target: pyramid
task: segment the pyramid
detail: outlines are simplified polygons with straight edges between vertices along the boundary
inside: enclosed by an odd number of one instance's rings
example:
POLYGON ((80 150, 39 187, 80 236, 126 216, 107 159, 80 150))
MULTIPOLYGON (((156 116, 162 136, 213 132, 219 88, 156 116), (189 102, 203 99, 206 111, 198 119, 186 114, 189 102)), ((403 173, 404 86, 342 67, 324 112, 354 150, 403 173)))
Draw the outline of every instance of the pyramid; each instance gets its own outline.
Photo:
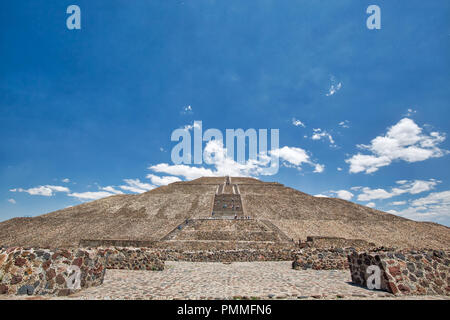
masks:
POLYGON ((290 247, 299 241, 304 241, 309 237, 336 237, 370 242, 378 246, 405 248, 440 248, 445 249, 450 247, 450 228, 435 223, 414 221, 340 199, 315 197, 275 182, 264 182, 254 178, 238 177, 203 177, 191 181, 177 182, 137 195, 116 195, 31 218, 14 218, 0 223, 0 246, 76 247, 82 243, 116 244, 123 243, 191 249, 200 248, 255 248, 271 246, 290 247))

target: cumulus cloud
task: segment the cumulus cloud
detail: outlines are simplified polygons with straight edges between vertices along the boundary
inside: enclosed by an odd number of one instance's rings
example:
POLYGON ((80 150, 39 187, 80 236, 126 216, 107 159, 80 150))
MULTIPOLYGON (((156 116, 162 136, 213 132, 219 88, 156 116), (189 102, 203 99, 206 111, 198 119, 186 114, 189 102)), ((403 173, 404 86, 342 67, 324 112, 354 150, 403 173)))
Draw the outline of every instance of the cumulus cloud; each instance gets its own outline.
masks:
POLYGON ((313 172, 318 173, 322 173, 324 171, 325 167, 325 165, 317 164, 315 164, 315 168, 313 172))
POLYGON ((450 218, 450 190, 439 192, 431 193, 424 197, 417 199, 412 202, 410 207, 404 210, 400 211, 395 211, 395 214, 411 219, 422 221, 427 220, 439 218, 450 218))
POLYGON ((12 204, 16 204, 16 203, 15 199, 11 198, 10 199, 6 200, 12 204))
POLYGON ((299 126, 302 127, 306 127, 304 123, 301 121, 297 119, 293 118, 292 120, 292 124, 297 127, 299 126))
POLYGON ((376 206, 374 202, 370 202, 365 205, 370 208, 374 208, 376 206))
POLYGON ((151 190, 155 188, 156 188, 156 186, 146 183, 141 182, 139 179, 124 179, 125 184, 127 185, 122 185, 119 187, 123 190, 128 191, 135 193, 143 193, 151 190))
POLYGON ((336 191, 330 191, 334 194, 339 198, 345 200, 349 201, 350 200, 353 198, 354 194, 346 190, 340 190, 336 191))
POLYGON ((326 131, 319 128, 315 128, 314 130, 313 128, 313 134, 311 137, 312 140, 320 140, 323 138, 325 138, 329 140, 331 146, 335 146, 335 142, 331 134, 326 131))
POLYGON ((358 153, 345 161, 350 164, 349 173, 357 173, 361 172, 370 173, 376 172, 381 167, 388 166, 394 161, 405 161, 409 163, 423 161, 432 158, 441 157, 449 152, 439 148, 438 144, 442 143, 445 139, 445 134, 437 132, 432 132, 429 134, 423 133, 423 129, 418 126, 414 121, 408 118, 404 118, 396 124, 388 129, 387 134, 383 136, 379 136, 372 140, 369 145, 358 145, 359 149, 369 150, 370 154, 364 154, 358 153))
POLYGON ((199 166, 193 166, 180 164, 178 165, 171 165, 166 163, 162 163, 150 166, 148 169, 157 173, 163 173, 184 178, 190 180, 205 176, 223 176, 227 175, 234 176, 255 176, 271 174, 267 169, 273 166, 272 159, 279 159, 286 167, 293 167, 300 170, 303 164, 307 164, 314 167, 316 172, 323 172, 324 166, 316 163, 310 159, 310 157, 306 151, 300 148, 287 146, 269 151, 268 154, 260 154, 258 159, 250 159, 243 163, 237 162, 227 156, 227 151, 221 140, 210 140, 204 149, 204 157, 205 163, 212 166, 212 168, 207 168, 199 166))
POLYGON ((61 182, 68 183, 70 182, 70 179, 68 178, 66 178, 61 180, 63 181, 61 182))
POLYGON ((61 186, 47 185, 43 185, 45 186, 40 186, 32 188, 27 189, 19 188, 10 189, 11 192, 23 192, 27 193, 31 195, 50 196, 53 196, 55 192, 66 192, 66 193, 70 192, 69 188, 61 186))
POLYGON ((181 181, 181 179, 177 177, 173 176, 162 176, 162 177, 151 174, 148 174, 146 177, 151 180, 152 184, 160 186, 165 185, 176 182, 181 181))
POLYGON ((395 201, 390 204, 392 205, 398 206, 403 205, 404 205, 408 202, 404 201, 395 201))
POLYGON ((358 195, 358 201, 367 201, 379 199, 386 199, 390 198, 407 193, 412 194, 416 194, 427 191, 432 190, 440 181, 433 179, 427 181, 423 180, 416 180, 410 181, 406 180, 396 181, 401 186, 391 188, 391 192, 381 188, 375 189, 367 188, 369 187, 362 188, 362 193, 358 195))
POLYGON ((321 194, 316 194, 318 195, 314 195, 314 197, 323 198, 328 198, 329 196, 321 194))
POLYGON ((305 150, 300 148, 292 147, 288 147, 286 146, 275 150, 272 150, 270 153, 289 163, 296 166, 300 166, 303 163, 309 163, 310 161, 309 156, 305 150))

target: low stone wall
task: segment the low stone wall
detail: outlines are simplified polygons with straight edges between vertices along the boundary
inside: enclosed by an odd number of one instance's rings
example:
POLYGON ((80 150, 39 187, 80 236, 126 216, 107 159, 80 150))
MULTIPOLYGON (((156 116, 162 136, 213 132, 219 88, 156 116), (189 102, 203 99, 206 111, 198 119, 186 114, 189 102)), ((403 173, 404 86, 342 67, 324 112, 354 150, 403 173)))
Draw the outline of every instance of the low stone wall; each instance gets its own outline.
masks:
POLYGON ((98 251, 107 256, 107 260, 106 269, 116 269, 139 270, 147 270, 160 271, 164 270, 164 261, 159 251, 155 251, 144 248, 118 248, 99 248, 98 251))
POLYGON ((375 247, 375 244, 366 241, 361 239, 350 239, 335 237, 312 236, 308 236, 305 242, 299 241, 299 246, 302 247, 328 248, 343 248, 350 247, 364 249, 375 247))
POLYGON ((363 286, 368 286, 368 279, 371 275, 370 283, 373 278, 367 268, 372 265, 378 266, 380 273, 380 289, 390 292, 396 295, 450 295, 450 267, 449 252, 430 250, 426 251, 411 251, 354 253, 348 256, 348 260, 351 273, 352 281, 357 284, 363 286))
POLYGON ((292 268, 298 270, 314 269, 315 270, 343 270, 348 269, 347 255, 353 252, 354 248, 338 248, 336 249, 305 249, 301 250, 295 255, 294 260, 292 264, 292 268))
POLYGON ((165 249, 141 248, 116 248, 99 248, 98 250, 108 255, 107 269, 114 269, 145 270, 163 270, 165 261, 210 262, 241 262, 264 261, 294 261, 293 266, 296 269, 314 269, 319 270, 342 269, 348 268, 347 255, 355 249, 350 248, 342 249, 318 249, 314 248, 300 249, 250 249, 228 250, 208 250, 192 251, 165 249))
POLYGON ((17 248, 13 247, 0 251, 0 294, 57 295, 68 295, 80 289, 99 285, 103 283, 106 261, 106 256, 94 250, 83 250, 79 249, 71 250, 60 250, 17 248))
POLYGON ((291 261, 296 254, 296 250, 285 249, 275 250, 242 249, 240 250, 224 250, 202 251, 192 251, 170 250, 162 250, 161 253, 165 260, 176 261, 201 262, 240 262, 263 261, 291 261))
POLYGON ((194 251, 208 251, 231 250, 244 250, 249 249, 256 250, 271 250, 292 249, 296 249, 296 248, 293 242, 256 241, 231 241, 209 240, 176 240, 154 241, 115 240, 80 240, 80 246, 85 248, 104 247, 129 247, 144 248, 158 250, 194 251))

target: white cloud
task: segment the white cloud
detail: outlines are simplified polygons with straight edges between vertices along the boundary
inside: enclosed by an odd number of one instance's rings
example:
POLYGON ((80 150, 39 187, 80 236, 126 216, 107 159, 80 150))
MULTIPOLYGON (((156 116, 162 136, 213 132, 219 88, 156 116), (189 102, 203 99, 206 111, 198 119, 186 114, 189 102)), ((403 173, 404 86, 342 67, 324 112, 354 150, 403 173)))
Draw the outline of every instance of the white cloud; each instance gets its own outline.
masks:
POLYGON ((66 178, 61 180, 63 181, 61 182, 68 183, 70 182, 70 179, 68 178, 66 178))
POLYGON ((313 172, 318 173, 322 173, 324 171, 325 167, 324 165, 319 164, 315 164, 315 168, 313 172))
POLYGON ((106 186, 108 187, 103 187, 99 189, 109 192, 113 194, 123 194, 123 192, 119 190, 118 190, 111 186, 106 186))
POLYGON ((271 154, 275 155, 291 164, 296 165, 294 166, 299 166, 303 163, 308 163, 310 162, 309 157, 307 153, 304 149, 293 147, 288 147, 286 146, 279 149, 273 150, 272 149, 271 154))
POLYGON ((12 204, 16 204, 16 203, 15 199, 11 198, 10 199, 6 200, 12 204))
POLYGON ((183 107, 183 109, 181 113, 184 114, 191 114, 193 113, 193 109, 192 109, 191 105, 190 105, 183 107))
POLYGON ((321 194, 316 194, 318 195, 314 195, 314 197, 324 198, 328 198, 329 196, 321 194))
POLYGON ((432 158, 441 157, 449 152, 446 150, 440 149, 437 145, 441 143, 445 140, 445 135, 438 132, 431 132, 430 134, 422 133, 422 129, 412 120, 408 118, 404 118, 390 128, 385 136, 379 136, 372 140, 370 145, 358 145, 359 148, 367 150, 372 154, 357 154, 346 160, 350 165, 349 172, 354 173, 364 172, 369 173, 375 172, 381 167, 390 165, 394 161, 398 161, 402 160, 410 163, 414 162, 423 161, 432 158))
POLYGON ((80 200, 95 200, 107 197, 114 195, 114 194, 107 192, 103 191, 99 191, 97 192, 91 192, 73 193, 69 193, 68 196, 77 198, 80 200))
POLYGON ((227 156, 227 150, 223 146, 222 141, 216 140, 210 140, 207 144, 204 150, 204 159, 205 163, 212 166, 212 169, 198 166, 178 165, 171 165, 164 163, 151 166, 148 169, 158 173, 163 173, 183 177, 188 180, 190 180, 205 176, 223 176, 227 175, 234 176, 255 176, 267 174, 268 165, 274 165, 271 161, 271 157, 278 158, 288 167, 293 167, 300 170, 301 165, 305 163, 315 167, 315 172, 319 172, 323 171, 324 166, 313 162, 310 158, 306 151, 300 148, 292 147, 285 147, 269 151, 269 155, 261 155, 256 159, 251 159, 243 163, 237 162, 227 156))
POLYGON ((162 163, 155 165, 151 166, 147 169, 153 170, 152 171, 160 173, 164 173, 183 177, 188 180, 193 180, 205 176, 215 176, 212 170, 201 167, 195 167, 184 165, 170 165, 166 163, 162 163))
POLYGON ((12 192, 25 192, 31 195, 49 196, 53 196, 55 191, 56 192, 66 192, 66 193, 70 192, 69 188, 61 186, 47 185, 43 186, 40 186, 32 188, 26 189, 20 188, 16 188, 9 190, 12 192))
POLYGON ((370 208, 374 208, 376 206, 374 202, 370 202, 365 205, 370 208))
POLYGON ((326 92, 326 96, 331 96, 335 94, 335 93, 341 89, 342 85, 342 83, 340 82, 336 84, 331 84, 330 88, 329 89, 327 94, 326 92))
POLYGON ((349 123, 351 123, 347 120, 346 120, 339 122, 339 126, 343 128, 349 128, 349 123))
POLYGON ((411 219, 417 220, 421 221, 434 219, 439 218, 450 218, 450 190, 446 191, 438 192, 431 193, 424 197, 414 200, 409 208, 401 211, 396 211, 395 214, 411 219))
POLYGON ((152 184, 160 186, 165 185, 176 182, 181 181, 181 179, 177 177, 173 176, 162 176, 162 177, 151 174, 148 174, 146 177, 151 180, 152 184))
POLYGON ((366 187, 362 189, 363 193, 359 195, 357 199, 360 201, 368 201, 378 199, 387 199, 392 197, 393 195, 385 190, 383 189, 371 189, 367 187, 366 187))
POLYGON ((395 201, 390 204, 392 205, 398 206, 400 205, 404 205, 408 202, 404 201, 395 201))
POLYGON ((342 171, 343 169, 339 167, 338 166, 337 171, 342 171))
POLYGON ((136 193, 143 193, 152 189, 156 188, 155 186, 150 184, 141 182, 139 179, 124 179, 125 184, 127 185, 122 185, 119 187, 123 190, 124 190, 136 193))
POLYGON ((339 190, 337 191, 333 191, 337 196, 338 198, 349 201, 350 200, 353 198, 354 194, 346 190, 339 190))
MULTIPOLYGON (((444 192, 439 192, 431 193, 427 196, 413 201, 412 204, 413 206, 417 206, 438 205, 450 205, 450 191, 442 191, 444 192)), ((449 213, 450 215, 450 210, 449 213)))
POLYGON ((406 116, 409 117, 413 116, 412 115, 416 113, 416 110, 414 110, 410 108, 408 109, 407 110, 406 116))
POLYGON ((387 199, 396 196, 408 193, 411 194, 416 194, 427 191, 432 190, 440 181, 433 179, 427 181, 423 180, 416 180, 412 181, 404 180, 396 181, 401 186, 392 188, 390 192, 380 188, 376 189, 371 189, 367 187, 363 188, 361 194, 356 198, 360 201, 367 201, 379 199, 387 199))
POLYGON ((317 128, 313 129, 313 133, 314 132, 312 136, 311 137, 312 140, 320 140, 323 138, 327 138, 332 146, 336 145, 335 144, 335 142, 331 134, 330 134, 326 131, 319 128, 317 128))
POLYGON ((305 127, 305 124, 301 121, 297 119, 293 118, 292 121, 292 123, 293 125, 299 127, 297 126, 305 127))

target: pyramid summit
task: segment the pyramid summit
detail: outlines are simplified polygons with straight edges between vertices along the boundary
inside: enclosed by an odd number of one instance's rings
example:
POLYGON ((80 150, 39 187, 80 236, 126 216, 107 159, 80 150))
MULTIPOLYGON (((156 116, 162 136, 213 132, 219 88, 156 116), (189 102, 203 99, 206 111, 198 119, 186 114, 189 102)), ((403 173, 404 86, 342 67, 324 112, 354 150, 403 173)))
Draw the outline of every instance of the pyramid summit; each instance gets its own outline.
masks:
POLYGON ((31 218, 14 218, 0 223, 0 246, 76 247, 81 244, 90 245, 115 245, 160 246, 165 248, 206 249, 260 248, 270 246, 292 247, 295 243, 316 237, 329 238, 356 239, 379 246, 406 248, 448 248, 450 244, 450 228, 434 223, 414 221, 340 199, 315 197, 275 182, 264 182, 254 178, 238 177, 203 177, 191 181, 177 182, 137 195, 116 195, 31 218))

